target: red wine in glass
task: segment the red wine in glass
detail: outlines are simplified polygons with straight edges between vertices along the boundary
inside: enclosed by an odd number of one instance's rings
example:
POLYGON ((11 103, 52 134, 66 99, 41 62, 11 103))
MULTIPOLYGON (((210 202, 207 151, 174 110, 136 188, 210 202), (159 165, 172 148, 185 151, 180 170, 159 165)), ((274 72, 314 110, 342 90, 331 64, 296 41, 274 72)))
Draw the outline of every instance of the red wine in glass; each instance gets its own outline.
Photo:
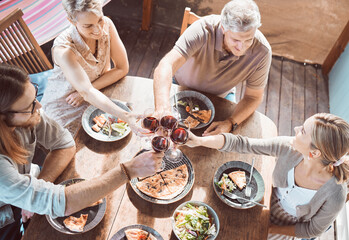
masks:
POLYGON ((143 119, 142 126, 142 127, 151 131, 151 132, 155 132, 156 130, 159 126, 159 121, 154 117, 146 117, 143 119))
POLYGON ((170 115, 168 115, 163 117, 162 117, 160 121, 160 125, 169 130, 173 128, 176 124, 177 123, 177 119, 174 117, 170 115))
POLYGON ((170 137, 173 142, 177 144, 183 144, 187 142, 188 138, 189 135, 187 130, 185 128, 180 127, 173 129, 173 130, 170 136, 170 137))
POLYGON ((155 136, 152 140, 152 147, 154 151, 159 152, 166 151, 169 147, 169 142, 167 138, 162 136, 155 136))

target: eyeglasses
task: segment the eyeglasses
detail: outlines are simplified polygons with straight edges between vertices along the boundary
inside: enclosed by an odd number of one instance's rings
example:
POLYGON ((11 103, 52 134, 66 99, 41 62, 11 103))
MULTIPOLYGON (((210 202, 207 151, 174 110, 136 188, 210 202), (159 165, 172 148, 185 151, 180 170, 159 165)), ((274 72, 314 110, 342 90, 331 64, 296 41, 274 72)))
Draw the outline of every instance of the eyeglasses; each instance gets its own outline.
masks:
POLYGON ((36 83, 32 83, 35 88, 36 93, 35 94, 35 98, 32 103, 32 107, 31 111, 5 111, 8 113, 22 113, 29 114, 27 113, 33 114, 34 112, 37 101, 36 97, 37 99, 38 89, 38 85, 36 83))

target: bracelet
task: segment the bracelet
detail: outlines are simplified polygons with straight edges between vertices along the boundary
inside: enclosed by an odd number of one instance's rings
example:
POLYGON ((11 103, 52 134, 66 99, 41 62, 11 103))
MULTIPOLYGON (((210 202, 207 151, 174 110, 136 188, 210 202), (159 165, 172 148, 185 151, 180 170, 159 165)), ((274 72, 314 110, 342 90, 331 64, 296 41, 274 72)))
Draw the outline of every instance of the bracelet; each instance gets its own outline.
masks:
POLYGON ((131 179, 126 169, 126 168, 123 163, 120 163, 120 168, 121 166, 122 171, 126 176, 129 181, 131 181, 131 179))
POLYGON ((232 131, 231 129, 232 133, 238 126, 238 124, 236 123, 234 124, 232 124, 232 131))

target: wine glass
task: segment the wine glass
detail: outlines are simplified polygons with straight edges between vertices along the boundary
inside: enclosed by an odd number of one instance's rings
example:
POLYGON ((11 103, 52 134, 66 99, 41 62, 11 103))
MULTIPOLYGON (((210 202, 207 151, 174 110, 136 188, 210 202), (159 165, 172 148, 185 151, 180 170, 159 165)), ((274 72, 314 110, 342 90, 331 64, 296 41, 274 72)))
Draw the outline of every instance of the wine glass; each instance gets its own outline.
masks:
POLYGON ((165 152, 165 156, 169 161, 176 162, 180 161, 183 156, 183 154, 177 147, 178 145, 182 145, 186 143, 189 137, 190 126, 188 121, 184 119, 180 119, 172 129, 170 134, 170 138, 173 143, 173 147, 168 150, 165 152))
POLYGON ((141 119, 139 121, 140 126, 145 129, 146 129, 150 131, 146 134, 141 135, 139 136, 141 139, 141 147, 146 150, 151 150, 152 148, 151 142, 150 139, 152 137, 159 127, 159 121, 157 118, 153 117, 154 110, 153 108, 149 108, 144 111, 144 112, 141 119))

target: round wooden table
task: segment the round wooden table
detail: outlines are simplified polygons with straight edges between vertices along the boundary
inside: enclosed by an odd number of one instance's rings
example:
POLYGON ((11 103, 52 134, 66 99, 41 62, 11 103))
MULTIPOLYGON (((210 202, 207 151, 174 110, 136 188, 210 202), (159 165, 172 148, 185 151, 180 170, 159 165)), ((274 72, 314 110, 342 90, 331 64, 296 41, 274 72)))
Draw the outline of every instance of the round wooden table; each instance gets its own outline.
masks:
MULTIPOLYGON (((35 215, 24 235, 25 240, 33 239, 37 240, 56 239, 110 239, 120 229, 126 226, 136 224, 143 224, 153 228, 159 232, 166 239, 177 239, 172 231, 171 217, 176 207, 183 202, 191 200, 203 201, 212 207, 218 214, 221 226, 217 240, 245 239, 261 240, 267 238, 269 219, 269 210, 258 206, 245 210, 234 209, 221 202, 214 192, 212 185, 213 176, 218 167, 228 161, 242 161, 251 163, 252 157, 256 157, 255 167, 263 177, 266 189, 263 201, 265 205, 269 206, 271 191, 271 176, 274 165, 274 158, 249 154, 225 153, 203 147, 191 148, 183 146, 182 150, 192 162, 195 172, 195 182, 193 188, 186 197, 178 202, 166 205, 159 205, 150 203, 140 198, 127 183, 107 196, 107 210, 103 220, 95 228, 84 234, 70 235, 62 234, 51 227, 44 216, 35 215)), ((132 133, 122 140, 111 143, 100 142, 89 137, 81 128, 76 137, 77 152, 75 158, 59 178, 57 183, 70 178, 78 177, 89 179, 99 176, 123 161, 131 159, 140 149, 139 137, 132 133)), ((133 103, 133 110, 140 113, 145 109, 153 106, 153 80, 144 78, 128 76, 102 91, 108 96, 124 101, 133 103)), ((276 126, 268 117, 256 111, 252 116, 242 123, 234 133, 255 138, 269 138, 277 135, 276 126)), ((213 95, 206 94, 214 104, 216 112, 215 120, 222 120, 227 118, 233 111, 235 104, 213 95)), ((171 93, 175 93, 180 90, 178 85, 172 85, 171 93)), ((193 132, 200 135, 203 130, 193 132)))

